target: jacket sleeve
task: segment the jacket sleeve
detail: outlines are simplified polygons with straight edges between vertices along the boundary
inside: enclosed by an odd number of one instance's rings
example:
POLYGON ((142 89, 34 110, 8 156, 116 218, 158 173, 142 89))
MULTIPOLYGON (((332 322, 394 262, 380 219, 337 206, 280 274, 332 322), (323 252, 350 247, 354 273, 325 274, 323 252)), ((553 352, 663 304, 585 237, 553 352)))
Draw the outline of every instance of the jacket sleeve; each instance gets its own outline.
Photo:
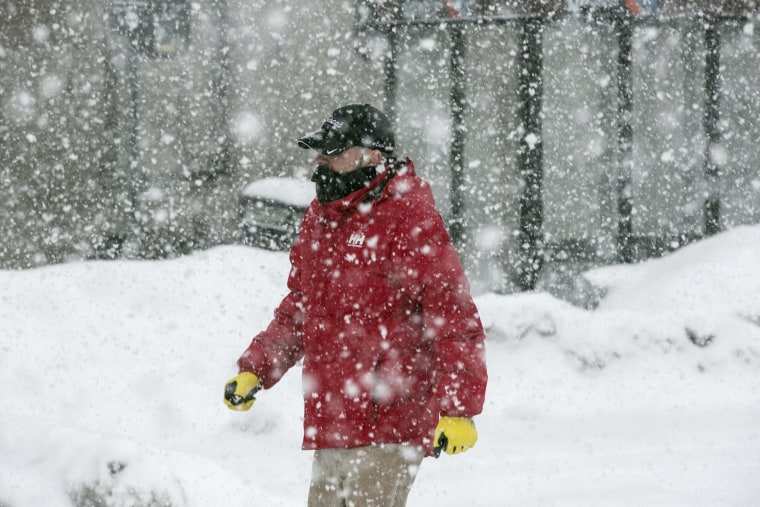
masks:
POLYGON ((288 279, 289 292, 275 310, 273 319, 265 330, 255 336, 246 350, 238 360, 238 367, 241 372, 248 371, 257 375, 263 387, 267 389, 276 384, 285 373, 289 369, 303 356, 302 333, 302 319, 300 281, 296 252, 294 248, 290 253, 291 263, 291 269, 288 279))
POLYGON ((424 327, 425 339, 431 341, 435 374, 435 393, 438 401, 440 415, 466 418, 482 412, 487 381, 487 372, 485 358, 485 334, 475 305, 472 298, 465 273, 440 216, 432 207, 411 205, 398 235, 394 254, 397 274, 403 289, 421 307, 424 327))

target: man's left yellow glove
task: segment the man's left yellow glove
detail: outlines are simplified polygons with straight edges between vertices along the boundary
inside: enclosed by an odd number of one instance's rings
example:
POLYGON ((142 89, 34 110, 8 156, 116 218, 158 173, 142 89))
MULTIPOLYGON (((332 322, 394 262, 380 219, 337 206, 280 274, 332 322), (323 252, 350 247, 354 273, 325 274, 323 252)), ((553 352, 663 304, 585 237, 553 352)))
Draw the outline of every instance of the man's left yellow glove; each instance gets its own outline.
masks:
POLYGON ((434 440, 435 444, 433 451, 436 458, 444 451, 448 454, 457 454, 465 451, 474 446, 478 438, 476 427, 472 419, 463 417, 444 417, 440 418, 436 428, 434 440))
POLYGON ((250 372, 242 372, 233 378, 225 384, 224 401, 230 410, 245 411, 249 409, 255 401, 255 394, 261 389, 260 382, 257 376, 250 372))

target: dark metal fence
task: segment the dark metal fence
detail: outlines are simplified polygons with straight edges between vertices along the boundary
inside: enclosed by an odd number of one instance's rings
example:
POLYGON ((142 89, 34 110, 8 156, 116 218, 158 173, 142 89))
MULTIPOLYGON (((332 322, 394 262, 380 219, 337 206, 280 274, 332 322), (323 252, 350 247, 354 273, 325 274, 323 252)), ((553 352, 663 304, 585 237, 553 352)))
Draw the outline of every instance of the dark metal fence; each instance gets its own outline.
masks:
POLYGON ((617 141, 614 181, 617 222, 614 241, 616 252, 614 261, 627 262, 661 254, 700 238, 714 234, 723 228, 721 213, 721 156, 716 156, 721 144, 721 26, 748 21, 758 10, 758 1, 698 1, 674 0, 667 2, 622 0, 575 2, 450 2, 360 1, 358 6, 360 31, 372 30, 386 39, 388 47, 385 71, 387 109, 397 115, 398 58, 407 48, 401 33, 413 26, 444 30, 448 33, 451 140, 449 151, 450 178, 449 187, 450 210, 449 219, 452 239, 461 246, 465 240, 464 151, 467 144, 465 113, 467 106, 466 67, 469 44, 477 43, 477 34, 466 38, 463 32, 487 26, 502 26, 504 33, 520 33, 515 68, 519 75, 516 93, 519 104, 517 111, 521 127, 516 172, 519 176, 518 226, 513 274, 522 290, 534 289, 544 263, 564 259, 596 259, 599 254, 593 238, 566 238, 548 241, 544 233, 545 206, 544 197, 544 140, 542 135, 544 80, 543 38, 566 18, 572 16, 591 25, 612 27, 615 35, 615 85, 617 89, 616 125, 617 141), (692 35, 687 50, 702 55, 704 82, 702 105, 703 165, 704 186, 701 230, 637 233, 633 224, 637 205, 632 188, 635 130, 631 120, 636 103, 633 84, 634 30, 687 23, 691 22, 692 35))

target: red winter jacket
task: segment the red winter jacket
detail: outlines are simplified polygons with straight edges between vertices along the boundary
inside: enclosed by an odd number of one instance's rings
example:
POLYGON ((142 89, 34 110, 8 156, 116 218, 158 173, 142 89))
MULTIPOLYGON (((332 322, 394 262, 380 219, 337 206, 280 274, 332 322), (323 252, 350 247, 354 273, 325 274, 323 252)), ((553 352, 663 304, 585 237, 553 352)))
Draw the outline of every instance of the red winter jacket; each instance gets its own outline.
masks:
POLYGON ((381 170, 369 186, 334 202, 321 204, 315 199, 305 214, 298 238, 290 252, 292 268, 288 280, 289 294, 283 299, 267 329, 255 337, 238 362, 240 370, 256 373, 265 389, 272 387, 292 365, 303 358, 304 412, 304 449, 345 448, 381 443, 410 443, 431 451, 433 437, 439 416, 474 416, 482 411, 487 380, 483 329, 459 260, 437 211, 429 185, 417 176, 409 159, 389 181, 381 170))

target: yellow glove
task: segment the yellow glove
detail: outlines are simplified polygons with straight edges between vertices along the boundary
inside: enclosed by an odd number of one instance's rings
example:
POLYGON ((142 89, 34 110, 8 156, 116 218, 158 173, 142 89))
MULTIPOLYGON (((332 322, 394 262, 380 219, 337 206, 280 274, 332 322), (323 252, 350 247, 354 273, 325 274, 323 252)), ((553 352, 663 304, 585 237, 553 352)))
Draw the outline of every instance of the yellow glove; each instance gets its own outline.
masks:
POLYGON ((255 401, 255 395, 261 388, 259 380, 255 374, 248 372, 242 372, 230 380, 225 386, 224 399, 225 404, 232 410, 243 411, 249 410, 255 401))
POLYGON ((437 459, 443 450, 448 454, 455 454, 463 452, 474 446, 478 437, 476 428, 472 419, 463 417, 441 417, 436 428, 434 454, 437 459))

